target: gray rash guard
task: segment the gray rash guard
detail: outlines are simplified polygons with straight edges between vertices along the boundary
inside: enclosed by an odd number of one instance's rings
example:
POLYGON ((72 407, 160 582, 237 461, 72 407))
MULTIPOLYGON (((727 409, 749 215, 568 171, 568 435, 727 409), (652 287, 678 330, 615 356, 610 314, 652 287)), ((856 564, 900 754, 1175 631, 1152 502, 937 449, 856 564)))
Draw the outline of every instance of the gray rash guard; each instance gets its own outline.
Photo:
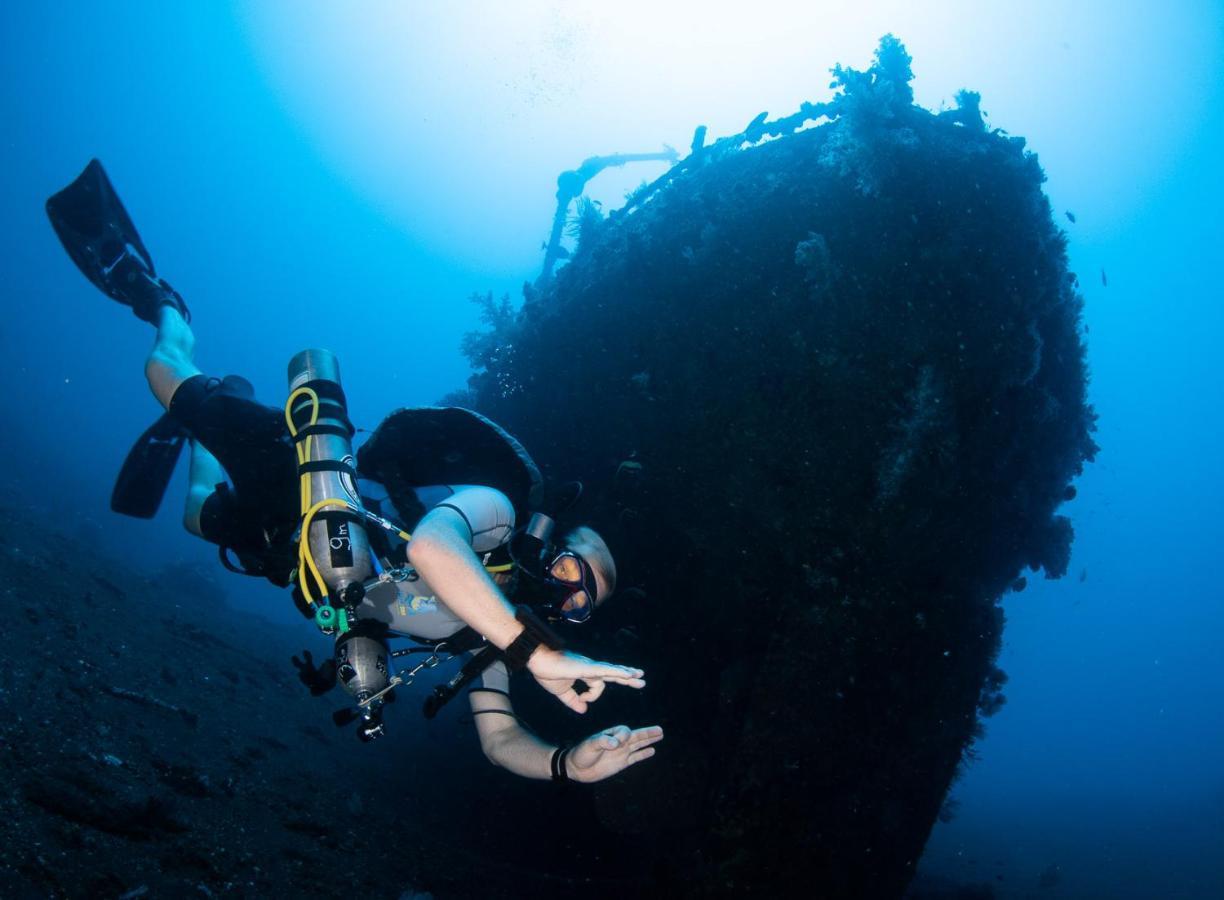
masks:
MULTIPOLYGON (((382 581, 368 589, 358 611, 359 618, 376 620, 387 625, 392 635, 436 641, 450 637, 466 627, 466 623, 439 599, 430 585, 410 568, 399 570, 404 576, 396 581, 385 572, 382 581)), ((482 559, 508 542, 514 530, 515 518, 513 505, 503 493, 488 487, 465 485, 418 488, 418 496, 428 509, 450 508, 462 516, 472 533, 472 548, 482 559)), ((499 661, 485 670, 480 680, 483 687, 508 691, 509 677, 504 664, 499 661)), ((371 485, 362 481, 362 495, 375 492, 371 485)))

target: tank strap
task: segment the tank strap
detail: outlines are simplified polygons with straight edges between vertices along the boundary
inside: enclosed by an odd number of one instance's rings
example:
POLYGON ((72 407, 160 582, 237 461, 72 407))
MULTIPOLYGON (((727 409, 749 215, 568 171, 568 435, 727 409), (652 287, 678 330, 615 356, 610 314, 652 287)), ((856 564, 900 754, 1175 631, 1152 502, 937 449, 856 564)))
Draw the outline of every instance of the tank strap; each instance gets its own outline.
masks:
POLYGON ((317 472, 337 472, 348 474, 356 479, 358 474, 353 467, 339 460, 317 460, 297 465, 299 475, 317 472))
POLYGON ((297 437, 302 438, 315 434, 333 434, 349 438, 357 431, 347 416, 347 400, 343 389, 335 382, 324 379, 313 379, 298 385, 295 390, 310 389, 320 402, 320 406, 328 406, 326 417, 339 420, 342 424, 344 431, 334 425, 322 424, 308 425, 298 430, 297 437))
MULTIPOLYGON (((324 423, 303 426, 297 430, 297 438, 303 438, 315 435, 331 435, 343 437, 351 437, 356 431, 355 427, 345 418, 345 426, 340 426, 324 423)), ((341 414, 337 413, 337 418, 341 414)))

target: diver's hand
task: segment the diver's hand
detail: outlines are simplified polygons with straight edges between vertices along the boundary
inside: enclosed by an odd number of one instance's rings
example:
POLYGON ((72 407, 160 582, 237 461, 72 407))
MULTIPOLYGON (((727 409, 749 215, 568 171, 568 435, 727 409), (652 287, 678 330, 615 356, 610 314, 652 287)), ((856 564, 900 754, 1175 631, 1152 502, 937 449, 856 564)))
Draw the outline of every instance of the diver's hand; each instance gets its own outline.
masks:
POLYGON ((575 712, 586 713, 589 704, 600 698, 608 682, 641 689, 645 687, 644 672, 639 669, 599 662, 574 653, 554 650, 541 646, 529 658, 527 668, 542 687, 575 712), (587 690, 580 695, 574 686, 578 679, 585 683, 587 690))
POLYGON ((302 655, 305 659, 299 659, 296 655, 291 658, 291 662, 298 670, 298 678, 310 691, 313 696, 320 696, 335 687, 337 683, 336 665, 333 659, 325 660, 318 668, 314 666, 312 654, 309 650, 303 650, 302 655))
POLYGON ((656 753, 652 746, 663 739, 662 727, 655 726, 630 730, 628 726, 618 725, 604 730, 586 739, 572 748, 566 758, 566 769, 570 780, 585 783, 594 783, 605 779, 636 763, 649 758, 656 753))

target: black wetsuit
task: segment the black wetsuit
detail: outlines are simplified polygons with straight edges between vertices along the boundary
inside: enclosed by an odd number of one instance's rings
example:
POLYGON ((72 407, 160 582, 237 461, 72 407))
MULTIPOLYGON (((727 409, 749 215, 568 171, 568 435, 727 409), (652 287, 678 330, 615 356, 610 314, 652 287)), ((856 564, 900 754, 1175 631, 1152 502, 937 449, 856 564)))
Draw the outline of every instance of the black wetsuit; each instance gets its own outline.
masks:
MULTIPOLYGON (((283 411, 256 402, 243 378, 221 379, 198 374, 184 381, 175 391, 168 410, 206 450, 219 460, 231 484, 221 483, 203 505, 200 518, 201 534, 207 541, 233 549, 246 566, 289 538, 300 520, 299 491, 296 456, 285 423, 283 411)), ((263 572, 275 581, 271 572, 263 572)))

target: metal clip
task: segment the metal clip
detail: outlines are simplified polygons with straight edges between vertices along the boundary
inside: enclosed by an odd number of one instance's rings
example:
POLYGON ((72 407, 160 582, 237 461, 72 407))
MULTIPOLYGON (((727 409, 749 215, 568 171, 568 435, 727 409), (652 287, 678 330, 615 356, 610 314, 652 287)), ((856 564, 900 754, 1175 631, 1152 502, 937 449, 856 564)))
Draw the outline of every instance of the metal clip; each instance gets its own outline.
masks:
POLYGON ((437 667, 442 661, 440 654, 446 646, 444 642, 438 644, 431 655, 403 674, 397 674, 391 678, 387 686, 382 690, 359 702, 358 706, 363 710, 367 710, 397 686, 408 686, 412 684, 416 676, 424 669, 431 669, 437 667))

